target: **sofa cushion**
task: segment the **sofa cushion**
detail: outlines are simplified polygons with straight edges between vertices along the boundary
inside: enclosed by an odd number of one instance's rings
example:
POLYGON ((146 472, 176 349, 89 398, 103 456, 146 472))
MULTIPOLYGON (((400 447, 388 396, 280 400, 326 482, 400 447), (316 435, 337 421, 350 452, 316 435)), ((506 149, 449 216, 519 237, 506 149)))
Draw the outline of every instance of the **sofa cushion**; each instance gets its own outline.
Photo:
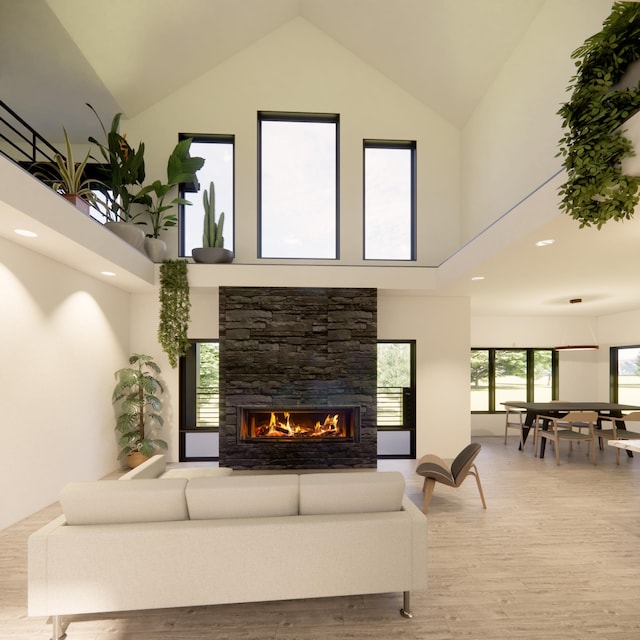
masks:
POLYGON ((225 518, 238 518, 284 516, 298 515, 298 475, 279 475, 258 475, 254 476, 236 475, 214 478, 196 478, 190 479, 185 492, 190 518, 194 520, 225 518))
POLYGON ((401 510, 405 487, 404 476, 398 472, 343 472, 335 473, 308 474, 300 476, 300 515, 389 512, 401 510))
POLYGON ((68 524, 73 525, 108 524, 172 521, 188 519, 188 512, 184 493, 188 480, 178 478, 161 481, 154 479, 143 479, 132 482, 124 482, 109 480, 70 483, 63 488, 60 497, 61 505, 68 524))
POLYGON ((233 469, 226 467, 180 467, 169 469, 160 476, 161 479, 174 478, 184 478, 189 479, 203 477, 221 477, 231 475, 233 469))

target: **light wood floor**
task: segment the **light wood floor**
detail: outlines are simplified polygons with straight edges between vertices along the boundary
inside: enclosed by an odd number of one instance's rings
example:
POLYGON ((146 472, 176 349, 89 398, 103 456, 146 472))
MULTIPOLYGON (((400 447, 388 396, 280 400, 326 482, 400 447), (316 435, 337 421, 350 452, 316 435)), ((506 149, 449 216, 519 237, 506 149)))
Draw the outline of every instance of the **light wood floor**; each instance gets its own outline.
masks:
MULTIPOLYGON (((460 639, 503 640, 510 638, 556 640, 575 639, 638 640, 640 636, 640 454, 630 460, 623 453, 619 467, 610 446, 602 453, 597 468, 586 461, 586 446, 576 446, 570 462, 563 442, 561 466, 557 468, 551 450, 543 461, 533 457, 530 444, 520 453, 514 436, 505 447, 501 438, 480 438, 483 448, 477 461, 489 509, 483 512, 473 477, 458 490, 437 486, 429 511, 429 589, 412 595, 413 620, 400 618, 401 595, 397 594, 190 608, 72 617, 67 638, 89 640, 139 639, 144 640, 456 640, 460 639)), ((51 636, 46 619, 26 617, 26 536, 59 513, 59 507, 55 504, 0 533, 0 639, 45 640, 51 636)), ((380 469, 400 469, 408 478, 407 494, 421 505, 420 480, 414 473, 415 461, 381 461, 380 469)))

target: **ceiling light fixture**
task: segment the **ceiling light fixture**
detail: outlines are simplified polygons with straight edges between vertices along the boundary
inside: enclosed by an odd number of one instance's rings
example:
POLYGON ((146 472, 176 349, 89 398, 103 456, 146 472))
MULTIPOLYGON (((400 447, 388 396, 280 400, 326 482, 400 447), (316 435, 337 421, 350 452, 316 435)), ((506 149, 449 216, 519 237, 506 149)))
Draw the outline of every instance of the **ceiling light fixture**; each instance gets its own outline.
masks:
POLYGON ((28 230, 22 229, 15 229, 14 232, 18 235, 25 237, 33 238, 37 237, 37 233, 28 230))
POLYGON ((556 240, 550 239, 546 239, 544 240, 540 240, 535 243, 538 247, 548 246, 554 244, 556 240))
MULTIPOLYGON (((554 347, 554 350, 559 351, 574 351, 595 350, 599 350, 599 345, 595 344, 595 336, 592 331, 593 343, 591 344, 572 345, 558 346, 554 347)), ((570 305, 578 304, 582 303, 582 298, 573 298, 569 300, 570 305)))
POLYGON ((485 277, 483 276, 474 276, 470 278, 472 279, 470 280, 475 281, 481 281, 485 279, 485 277))
POLYGON ((108 277, 113 277, 117 274, 111 271, 102 271, 101 274, 108 277))

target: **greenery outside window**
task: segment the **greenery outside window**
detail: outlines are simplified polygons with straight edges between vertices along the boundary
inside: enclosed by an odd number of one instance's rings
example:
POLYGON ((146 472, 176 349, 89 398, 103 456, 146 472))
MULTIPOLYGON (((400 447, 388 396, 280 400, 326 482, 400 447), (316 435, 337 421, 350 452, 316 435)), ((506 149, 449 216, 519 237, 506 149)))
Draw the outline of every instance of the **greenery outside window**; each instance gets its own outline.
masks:
POLYGON ((547 402, 558 398, 558 353, 551 349, 508 349, 486 348, 486 349, 471 349, 470 368, 471 413, 491 413, 503 411, 502 403, 508 401, 547 402))
POLYGON ((259 258, 338 259, 338 186, 339 164, 338 158, 339 118, 338 114, 313 114, 258 112, 258 132, 259 178, 258 182, 259 224, 259 258))
POLYGON ((411 141, 364 140, 364 256, 365 260, 416 260, 415 234, 416 216, 416 143, 411 141))
POLYGON ((610 348, 610 398, 611 402, 624 404, 636 405, 640 405, 640 345, 616 347, 610 348))
POLYGON ((202 247, 204 209, 202 197, 203 189, 209 189, 209 185, 213 181, 215 189, 216 215, 225 212, 224 235, 224 248, 234 251, 234 173, 234 135, 192 135, 193 141, 190 148, 191 155, 206 158, 203 167, 196 174, 200 189, 197 193, 183 191, 180 195, 190 201, 192 205, 180 207, 179 244, 181 257, 191 257, 192 249, 202 247))

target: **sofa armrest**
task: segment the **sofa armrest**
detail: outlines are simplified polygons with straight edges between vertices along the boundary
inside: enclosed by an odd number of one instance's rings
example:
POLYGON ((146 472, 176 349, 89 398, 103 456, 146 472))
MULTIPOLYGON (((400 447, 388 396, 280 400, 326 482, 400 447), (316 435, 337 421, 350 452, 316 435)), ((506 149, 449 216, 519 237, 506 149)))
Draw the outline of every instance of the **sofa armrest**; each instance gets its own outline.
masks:
POLYGON ((413 502, 409 497, 405 495, 402 504, 402 510, 406 512, 410 519, 411 525, 412 555, 413 577, 413 583, 412 590, 425 590, 427 587, 427 519, 425 515, 413 502))
POLYGON ((166 457, 162 454, 156 454, 143 463, 132 469, 119 478, 119 480, 148 479, 159 478, 166 470, 166 457))

